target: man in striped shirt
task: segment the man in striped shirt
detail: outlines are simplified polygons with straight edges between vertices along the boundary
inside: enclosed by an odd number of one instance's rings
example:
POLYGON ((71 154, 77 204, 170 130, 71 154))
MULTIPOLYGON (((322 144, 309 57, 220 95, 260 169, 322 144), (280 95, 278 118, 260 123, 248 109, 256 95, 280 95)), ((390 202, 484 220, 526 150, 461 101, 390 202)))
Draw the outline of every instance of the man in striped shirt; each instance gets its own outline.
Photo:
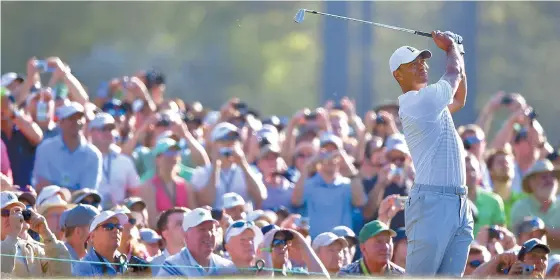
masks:
POLYGON ((446 74, 436 83, 428 85, 428 66, 426 62, 431 56, 431 52, 427 50, 421 51, 407 46, 397 49, 390 58, 390 70, 402 89, 403 94, 399 98, 399 114, 407 144, 410 150, 416 172, 415 182, 405 208, 406 233, 408 240, 406 272, 414 276, 431 276, 435 275, 462 276, 468 255, 469 247, 472 240, 473 221, 471 213, 468 207, 467 190, 465 186, 465 168, 463 144, 456 130, 451 114, 463 108, 466 98, 466 79, 462 54, 458 44, 462 39, 457 35, 447 32, 433 31, 432 36, 435 44, 447 54, 446 74))

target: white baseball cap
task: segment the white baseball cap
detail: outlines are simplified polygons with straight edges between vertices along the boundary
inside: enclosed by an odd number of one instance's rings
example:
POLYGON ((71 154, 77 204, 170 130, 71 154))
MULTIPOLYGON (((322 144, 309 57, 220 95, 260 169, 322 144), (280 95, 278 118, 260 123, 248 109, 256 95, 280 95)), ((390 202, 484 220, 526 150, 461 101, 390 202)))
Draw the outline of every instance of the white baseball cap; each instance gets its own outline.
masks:
POLYGON ((407 46, 403 46, 394 51, 389 60, 389 65, 391 73, 392 73, 400 67, 400 65, 409 63, 415 60, 418 56, 422 55, 425 58, 431 58, 432 54, 429 50, 423 50, 421 51, 413 47, 407 46))
POLYGON ((102 212, 93 219, 90 225, 89 232, 90 233, 94 231, 99 225, 110 219, 114 217, 118 219, 118 220, 121 225, 125 225, 128 221, 128 217, 125 213, 116 212, 108 210, 109 211, 104 211, 102 212))
POLYGON ((340 137, 330 132, 326 132, 320 135, 320 145, 321 147, 328 144, 333 144, 339 149, 343 147, 343 143, 340 137))
POLYGON ((243 198, 243 197, 236 193, 231 192, 223 195, 223 208, 227 209, 238 206, 243 205, 245 205, 245 201, 243 198))
POLYGON ((144 228, 139 230, 139 233, 141 241, 143 241, 149 244, 153 244, 156 243, 162 239, 162 238, 158 233, 151 229, 147 228, 144 228))
POLYGON ((228 228, 225 233, 224 239, 226 244, 230 239, 241 234, 248 229, 252 230, 254 233, 254 237, 253 242, 256 249, 263 240, 263 236, 262 232, 259 227, 256 226, 254 222, 243 220, 239 220, 232 223, 228 228))
POLYGON ((10 85, 13 82, 18 79, 23 82, 24 80, 24 78, 14 72, 8 72, 10 73, 5 73, 5 74, 1 76, 1 85, 2 87, 6 87, 10 85))
POLYGON ((312 242, 312 248, 316 251, 321 247, 330 245, 334 242, 336 241, 340 241, 342 243, 343 247, 347 247, 348 243, 344 237, 338 236, 335 234, 331 232, 326 232, 319 234, 312 242))
POLYGON ((185 214, 184 213, 183 226, 183 230, 186 231, 191 228, 199 225, 204 222, 208 221, 212 221, 216 223, 218 223, 218 221, 214 219, 213 218, 210 211, 206 209, 202 208, 197 208, 185 214))
POLYGON ((77 113, 85 114, 85 110, 83 106, 79 103, 75 102, 71 102, 68 104, 63 105, 65 106, 60 107, 56 110, 56 114, 59 120, 62 120, 67 118, 77 113))
POLYGON ((14 193, 9 191, 3 191, 1 192, 0 201, 1 209, 14 204, 19 206, 23 209, 27 208, 26 207, 23 203, 18 200, 18 196, 14 193))
POLYGON ((212 131, 211 135, 211 139, 214 143, 216 141, 225 140, 229 138, 228 136, 230 133, 234 133, 238 136, 239 135, 238 128, 234 125, 228 122, 223 122, 218 124, 217 124, 212 131))
POLYGON ((107 125, 115 125, 115 119, 110 114, 103 112, 96 114, 92 121, 89 124, 89 129, 100 129, 106 126, 107 125))
POLYGON ((36 200, 36 206, 40 214, 43 214, 47 210, 52 207, 62 206, 67 208, 71 208, 73 206, 68 204, 68 202, 71 198, 70 192, 68 189, 64 188, 55 185, 51 185, 43 188, 40 192, 36 200))

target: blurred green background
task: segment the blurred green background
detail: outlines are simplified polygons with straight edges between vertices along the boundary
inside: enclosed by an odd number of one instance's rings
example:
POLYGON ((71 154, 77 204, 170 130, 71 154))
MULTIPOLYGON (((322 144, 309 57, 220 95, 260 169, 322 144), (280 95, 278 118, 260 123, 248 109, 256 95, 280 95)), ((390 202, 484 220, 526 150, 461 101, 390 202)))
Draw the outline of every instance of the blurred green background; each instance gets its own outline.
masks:
MULTIPOLYGON (((181 97, 188 102, 197 100, 216 108, 229 97, 238 96, 265 114, 290 115, 303 106, 317 106, 325 99, 346 95, 356 98, 361 112, 381 102, 395 100, 400 91, 388 71, 388 57, 401 44, 431 49, 435 55, 431 62, 431 80, 436 81, 443 71, 444 55, 426 38, 344 21, 334 22, 347 34, 323 29, 326 19, 308 14, 304 23, 296 25, 292 19, 299 7, 327 11, 327 2, 268 2, 1 2, 1 73, 12 71, 24 73, 26 60, 33 55, 39 58, 58 56, 70 64, 73 72, 94 95, 99 83, 112 77, 132 74, 140 69, 155 67, 167 74, 169 96, 181 97), (325 80, 337 81, 341 76, 346 80, 343 92, 325 88, 325 80), (325 46, 330 41, 345 47, 345 54, 326 52, 325 46), (325 60, 347 61, 347 69, 326 68, 325 60), (373 42, 367 44, 359 40, 364 33, 370 33, 373 42), (371 77, 371 89, 363 86, 365 77, 371 77), (364 63, 371 66, 364 74, 364 63)), ((474 44, 467 52, 470 72, 476 73, 475 84, 469 84, 469 104, 473 105, 468 114, 457 116, 459 123, 474 121, 476 113, 496 91, 519 92, 535 107, 553 145, 560 141, 560 129, 557 123, 560 111, 557 81, 560 71, 560 4, 556 2, 480 2, 467 6, 458 2, 376 2, 365 5, 361 2, 348 2, 342 15, 360 17, 367 11, 373 21, 426 31, 437 29, 457 31, 474 44)), ((494 131, 502 123, 505 111, 495 120, 494 131)))

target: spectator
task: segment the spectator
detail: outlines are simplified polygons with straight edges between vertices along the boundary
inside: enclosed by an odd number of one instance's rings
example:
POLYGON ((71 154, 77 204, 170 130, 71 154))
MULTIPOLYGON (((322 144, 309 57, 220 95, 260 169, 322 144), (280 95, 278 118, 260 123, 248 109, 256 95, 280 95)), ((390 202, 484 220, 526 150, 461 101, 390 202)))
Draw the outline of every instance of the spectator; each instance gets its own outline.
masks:
POLYGON ((536 162, 527 172, 523 180, 523 191, 527 193, 528 197, 520 200, 513 205, 512 210, 512 216, 511 218, 512 224, 517 224, 522 221, 525 216, 536 216, 542 219, 545 223, 549 238, 550 246, 554 253, 560 252, 560 231, 557 229, 560 228, 560 208, 556 199, 560 175, 560 171, 556 169, 549 160, 545 159, 536 162))
POLYGON ((394 246, 393 255, 391 261, 397 265, 402 268, 406 267, 407 244, 406 229, 403 227, 396 229, 396 234, 393 238, 393 242, 394 246))
POLYGON ((226 231, 224 235, 224 246, 231 260, 237 269, 239 273, 246 274, 250 273, 254 274, 255 273, 246 269, 255 267, 256 251, 258 247, 263 240, 263 235, 261 231, 254 223, 243 220, 239 220, 230 225, 230 226, 226 231))
POLYGON ((235 221, 242 220, 246 219, 245 207, 246 209, 244 198, 239 195, 235 193, 227 193, 223 195, 223 205, 225 213, 229 215, 235 221))
POLYGON ((484 190, 484 189, 480 184, 482 181, 481 167, 479 166, 479 162, 476 156, 469 151, 465 157, 466 178, 466 182, 468 189, 468 197, 475 205, 478 210, 477 220, 474 225, 474 229, 473 234, 477 234, 480 227, 487 225, 506 225, 503 202, 500 196, 492 192, 484 190))
POLYGON ((328 272, 323 265, 309 244, 307 243, 302 235, 296 231, 283 229, 271 229, 265 235, 262 243, 259 248, 260 253, 258 258, 265 260, 265 268, 274 275, 285 276, 290 276, 307 275, 310 273, 328 278, 328 272), (307 271, 300 268, 296 269, 292 269, 289 253, 295 251, 305 259, 306 263, 307 271))
MULTIPOLYGON (((530 275, 536 278, 544 278, 547 270, 547 265, 548 255, 552 250, 544 243, 538 239, 530 239, 523 244, 518 254, 518 259, 524 264, 529 265, 534 267, 534 269, 530 275)), ((510 268, 510 272, 521 272, 521 269, 519 265, 515 265, 510 268)))
POLYGON ((59 135, 59 130, 54 121, 55 106, 55 102, 52 89, 50 88, 43 88, 28 96, 26 103, 26 110, 30 115, 33 120, 41 129, 43 133, 43 140, 59 135))
POLYGON ((144 228, 139 230, 140 238, 140 240, 146 249, 149 256, 148 258, 149 262, 152 258, 159 256, 161 253, 160 247, 160 243, 162 240, 162 238, 158 233, 151 229, 147 228, 144 228))
POLYGON ((491 260, 491 255, 487 248, 476 243, 472 243, 470 247, 467 262, 465 269, 464 276, 471 276, 475 270, 483 264, 491 260))
MULTIPOLYGON (((139 190, 139 196, 145 201, 148 217, 156 217, 161 212, 170 209, 175 206, 191 208, 198 206, 196 194, 191 185, 185 179, 178 175, 180 168, 179 164, 180 158, 179 156, 180 148, 175 140, 168 138, 164 138, 157 143, 153 151, 156 158, 156 165, 157 173, 149 180, 142 184, 139 190)), ((155 227, 156 220, 150 220, 150 227, 155 227)))
POLYGON ((297 206, 305 205, 310 222, 310 236, 313 238, 319 234, 325 232, 338 225, 352 226, 352 206, 361 207, 366 203, 366 200, 360 178, 354 176, 352 179, 344 177, 340 174, 340 169, 343 164, 356 175, 357 172, 354 167, 349 165, 349 160, 348 156, 342 147, 342 142, 337 136, 327 133, 321 137, 321 153, 309 161, 308 166, 308 171, 319 166, 317 173, 311 176, 305 171, 296 184, 292 198, 292 205, 297 206), (331 213, 331 215, 324 215, 324 213, 331 213))
POLYGON ((149 256, 150 256, 146 247, 141 243, 139 230, 136 226, 138 221, 137 213, 132 213, 129 209, 124 206, 118 206, 112 209, 115 213, 122 213, 126 215, 129 221, 125 223, 121 223, 123 227, 122 232, 122 236, 120 244, 118 251, 124 254, 129 262, 133 257, 144 260, 148 260, 149 256))
POLYGON ((471 124, 464 126, 460 126, 457 130, 460 136, 464 146, 465 150, 472 153, 476 158, 480 164, 479 165, 481 177, 481 182, 479 182, 480 186, 481 186, 487 189, 491 188, 492 184, 489 170, 484 160, 484 154, 486 150, 486 144, 485 134, 481 127, 475 124, 471 124))
POLYGON ((538 239, 542 241, 542 242, 546 244, 547 240, 546 236, 547 232, 546 226, 543 220, 538 217, 525 217, 522 222, 519 223, 516 227, 516 234, 518 247, 516 248, 518 249, 526 242, 531 239, 538 239))
POLYGON ((350 264, 355 257, 356 252, 356 248, 358 244, 358 241, 354 232, 349 228, 345 226, 338 226, 334 228, 330 231, 340 237, 344 237, 346 240, 348 244, 348 246, 343 249, 344 251, 343 266, 350 264))
POLYGON ((102 179, 98 190, 104 201, 105 208, 110 208, 123 202, 126 197, 137 195, 140 182, 134 164, 130 158, 120 152, 120 148, 115 144, 116 140, 116 124, 114 118, 110 115, 106 113, 98 113, 88 126, 90 130, 92 143, 98 148, 102 155, 102 179))
POLYGON ((383 139, 374 135, 372 138, 365 143, 364 154, 364 158, 360 167, 360 171, 362 178, 365 193, 369 195, 369 193, 373 190, 375 185, 377 181, 377 176, 380 171, 385 164, 385 156, 386 150, 383 146, 383 139))
POLYGON ((70 200, 70 193, 67 189, 56 186, 46 186, 39 194, 36 201, 36 207, 39 214, 43 215, 46 219, 50 230, 54 233, 57 238, 61 240, 63 237, 63 233, 60 227, 60 219, 62 212, 72 207, 66 202, 70 200))
POLYGON ((14 72, 8 72, 10 73, 6 73, 1 76, 1 87, 5 88, 10 91, 15 93, 19 93, 20 90, 25 81, 24 77, 14 72))
POLYGON ((320 233, 312 242, 312 247, 320 260, 331 275, 335 275, 343 267, 344 255, 344 249, 348 247, 348 243, 344 237, 340 237, 335 234, 331 232, 320 233))
POLYGON ((404 269, 391 262, 391 257, 393 253, 393 244, 391 238, 396 236, 395 232, 382 222, 375 220, 366 224, 359 233, 360 248, 363 255, 361 259, 350 264, 342 268, 338 275, 343 277, 352 275, 373 276, 395 276, 404 274, 404 269))
POLYGON ((551 255, 549 258, 547 268, 547 277, 545 278, 556 278, 560 277, 560 255, 556 255, 551 255))
POLYGON ((257 158, 257 166, 263 177, 263 182, 267 189, 268 196, 263 202, 261 208, 267 210, 276 208, 282 206, 291 206, 291 199, 294 188, 294 182, 290 181, 294 179, 295 175, 288 169, 286 164, 280 156, 280 147, 276 144, 270 144, 261 147, 260 152, 257 158))
POLYGON ((508 144, 504 148, 490 151, 486 161, 486 166, 488 167, 492 185, 493 191, 501 197, 504 203, 504 210, 507 224, 510 228, 512 225, 510 220, 511 214, 512 205, 526 195, 524 193, 514 192, 512 188, 513 180, 515 173, 514 167, 515 163, 514 155, 511 150, 511 146, 508 144))
POLYGON ((123 224, 127 223, 128 219, 126 215, 122 213, 118 213, 111 211, 103 211, 93 219, 89 228, 89 237, 92 244, 92 249, 88 251, 86 255, 82 258, 82 262, 77 262, 73 268, 73 276, 80 277, 92 277, 113 276, 122 275, 125 271, 124 263, 126 256, 122 257, 117 250, 120 247, 123 224), (120 265, 114 265, 115 262, 120 265))
POLYGON ((0 173, 1 172, 4 179, 9 185, 13 184, 13 180, 11 166, 8 154, 6 144, 5 146, 3 139, 0 143, 0 170, 1 168, 0 173))
POLYGON ((0 253, 2 254, 1 261, 1 272, 3 278, 9 277, 22 278, 69 277, 71 274, 71 266, 69 262, 62 262, 54 261, 54 259, 67 259, 70 257, 68 251, 62 242, 58 241, 56 237, 50 230, 45 218, 31 209, 31 216, 28 221, 24 221, 24 217, 22 211, 26 209, 25 205, 17 200, 17 196, 12 192, 3 191, 0 195, 1 207, 1 233, 0 253), (24 223, 28 223, 31 229, 39 233, 43 241, 42 243, 22 239, 18 238, 24 223), (15 257, 16 255, 24 257, 23 258, 15 257))
POLYGON ((84 108, 80 103, 73 102, 58 109, 57 113, 61 130, 61 135, 45 140, 38 148, 34 171, 34 177, 36 182, 35 186, 38 192, 41 192, 42 188, 46 186, 55 184, 73 191, 85 188, 97 189, 102 179, 102 156, 98 149, 87 141, 83 135, 82 130, 84 123, 84 108))
POLYGON ((43 134, 40 128, 24 111, 19 109, 15 103, 15 98, 8 93, 1 96, 1 138, 6 147, 12 171, 13 185, 31 185, 32 174, 36 151, 36 148, 43 139, 43 134))
POLYGON ((90 188, 87 188, 76 191, 72 194, 71 201, 74 204, 85 204, 90 205, 94 207, 99 210, 101 209, 102 198, 99 193, 95 190, 89 189, 90 188))
POLYGON ((151 264, 155 266, 152 267, 152 272, 153 276, 158 275, 160 268, 158 265, 164 264, 165 259, 180 252, 185 246, 185 235, 182 227, 185 214, 190 212, 189 209, 181 207, 175 207, 163 212, 157 221, 157 231, 160 233, 165 244, 162 254, 152 259, 151 264))
POLYGON ((233 124, 223 122, 216 125, 213 129, 211 135, 212 146, 210 147, 212 164, 203 167, 199 167, 193 175, 192 182, 199 194, 198 196, 200 204, 205 205, 210 205, 216 209, 223 209, 221 198, 225 193, 234 192, 242 196, 249 205, 248 210, 255 208, 260 208, 261 204, 267 197, 267 192, 262 180, 262 176, 254 170, 249 164, 241 148, 240 134, 237 128, 233 124))
POLYGON ((134 214, 139 214, 137 215, 141 218, 137 221, 137 225, 141 228, 145 227, 149 227, 150 223, 149 222, 149 218, 147 210, 147 206, 145 202, 139 197, 132 196, 127 198, 123 201, 124 206, 125 206, 134 214))
MULTIPOLYGON (((89 226, 95 217, 100 213, 98 209, 90 205, 77 205, 76 207, 67 210, 62 213, 60 220, 60 228, 64 233, 65 241, 66 239, 65 245, 69 253, 72 260, 81 260, 86 254, 86 247, 83 245, 87 243, 89 232, 89 226)), ((73 267, 76 263, 72 263, 73 267)))
POLYGON ((158 273, 158 276, 162 277, 180 276, 193 277, 214 276, 231 274, 235 272, 235 267, 232 262, 213 253, 216 246, 216 239, 215 232, 218 225, 218 221, 212 218, 210 211, 202 208, 197 208, 184 215, 183 226, 183 230, 185 231, 186 247, 176 254, 166 259, 158 273), (208 270, 203 268, 209 268, 208 270))

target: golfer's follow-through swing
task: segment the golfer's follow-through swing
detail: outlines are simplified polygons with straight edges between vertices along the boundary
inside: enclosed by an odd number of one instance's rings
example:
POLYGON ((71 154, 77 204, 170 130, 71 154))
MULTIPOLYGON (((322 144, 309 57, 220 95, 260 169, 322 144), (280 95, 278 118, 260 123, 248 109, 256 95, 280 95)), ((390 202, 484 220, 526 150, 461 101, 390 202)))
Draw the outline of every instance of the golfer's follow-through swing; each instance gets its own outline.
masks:
POLYGON ((438 82, 428 85, 428 72, 427 61, 432 55, 430 51, 417 49, 409 46, 399 47, 389 59, 390 72, 402 89, 402 93, 399 97, 399 114, 403 127, 403 131, 416 171, 414 182, 405 209, 405 221, 408 243, 406 265, 406 273, 413 276, 432 276, 437 275, 462 276, 468 255, 469 247, 473 239, 473 220, 467 201, 467 192, 465 174, 464 147, 455 127, 451 114, 462 108, 466 100, 467 87, 463 56, 462 37, 453 33, 436 31, 429 33, 303 9, 298 11, 294 20, 299 23, 303 21, 304 15, 308 13, 369 24, 376 26, 432 38, 435 44, 446 53, 447 59, 445 73, 438 82))

